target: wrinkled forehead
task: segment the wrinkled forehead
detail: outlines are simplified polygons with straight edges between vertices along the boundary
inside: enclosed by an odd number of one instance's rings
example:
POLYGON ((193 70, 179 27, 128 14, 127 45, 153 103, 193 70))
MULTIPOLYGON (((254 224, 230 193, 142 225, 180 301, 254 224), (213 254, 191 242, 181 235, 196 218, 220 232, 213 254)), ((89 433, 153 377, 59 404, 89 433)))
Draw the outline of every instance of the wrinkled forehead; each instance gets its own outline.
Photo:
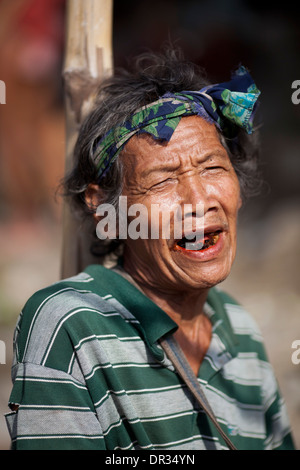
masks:
POLYGON ((160 168, 162 171, 169 166, 176 163, 184 166, 187 159, 201 159, 209 154, 218 151, 225 151, 220 139, 220 136, 214 124, 209 123, 201 117, 195 116, 191 116, 182 118, 169 142, 163 141, 155 138, 145 133, 133 136, 127 143, 119 157, 127 171, 128 176, 135 174, 142 174, 145 170, 153 168, 154 169, 160 168))

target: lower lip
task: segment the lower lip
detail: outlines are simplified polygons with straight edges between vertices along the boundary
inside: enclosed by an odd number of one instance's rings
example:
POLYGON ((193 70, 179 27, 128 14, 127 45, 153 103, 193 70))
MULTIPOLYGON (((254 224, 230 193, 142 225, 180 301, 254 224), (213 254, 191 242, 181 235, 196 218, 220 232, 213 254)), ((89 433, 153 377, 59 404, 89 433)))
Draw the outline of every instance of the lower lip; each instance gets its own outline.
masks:
POLYGON ((177 245, 173 250, 173 252, 174 252, 187 257, 193 259, 201 261, 208 261, 213 259, 220 255, 224 247, 224 232, 221 232, 217 241, 216 244, 209 247, 202 251, 192 250, 187 250, 177 245))

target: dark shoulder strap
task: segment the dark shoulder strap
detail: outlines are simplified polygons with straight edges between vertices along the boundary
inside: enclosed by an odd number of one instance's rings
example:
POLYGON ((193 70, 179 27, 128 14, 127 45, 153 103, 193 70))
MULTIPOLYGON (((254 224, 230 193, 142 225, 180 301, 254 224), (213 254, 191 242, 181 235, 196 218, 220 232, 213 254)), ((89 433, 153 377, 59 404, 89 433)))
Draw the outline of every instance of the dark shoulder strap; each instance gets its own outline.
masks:
POLYGON ((200 405, 206 413, 228 446, 230 450, 237 450, 231 441, 220 426, 199 383, 180 347, 172 335, 160 340, 160 343, 165 352, 179 374, 195 397, 200 405))

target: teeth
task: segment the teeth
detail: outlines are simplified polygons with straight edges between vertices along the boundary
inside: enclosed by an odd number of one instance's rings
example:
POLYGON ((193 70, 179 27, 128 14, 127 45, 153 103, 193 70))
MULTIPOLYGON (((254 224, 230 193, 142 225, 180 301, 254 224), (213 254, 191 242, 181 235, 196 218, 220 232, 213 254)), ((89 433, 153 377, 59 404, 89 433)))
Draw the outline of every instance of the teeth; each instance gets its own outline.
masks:
POLYGON ((181 247, 182 248, 191 250, 200 251, 204 250, 216 244, 219 238, 220 232, 218 231, 219 232, 214 232, 206 235, 203 239, 196 242, 196 240, 195 242, 196 237, 192 240, 188 240, 184 238, 177 242, 177 245, 181 247), (186 248, 187 243, 188 244, 188 248, 186 248))

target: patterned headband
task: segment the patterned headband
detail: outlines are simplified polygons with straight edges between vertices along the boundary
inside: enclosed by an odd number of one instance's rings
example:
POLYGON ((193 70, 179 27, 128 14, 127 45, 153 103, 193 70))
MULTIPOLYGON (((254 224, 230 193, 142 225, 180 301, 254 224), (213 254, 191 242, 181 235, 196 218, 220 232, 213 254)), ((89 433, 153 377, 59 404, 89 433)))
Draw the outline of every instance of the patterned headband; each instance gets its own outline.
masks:
POLYGON ((169 142, 181 118, 185 116, 197 115, 214 124, 226 135, 233 137, 237 130, 237 127, 242 128, 250 135, 253 130, 253 119, 257 100, 260 94, 251 76, 244 67, 241 67, 234 73, 230 81, 205 87, 198 91, 183 91, 179 93, 166 93, 156 101, 139 109, 131 118, 122 125, 113 128, 96 143, 94 155, 94 161, 98 170, 99 179, 105 175, 127 142, 133 135, 143 133, 150 134, 153 138, 169 142))

